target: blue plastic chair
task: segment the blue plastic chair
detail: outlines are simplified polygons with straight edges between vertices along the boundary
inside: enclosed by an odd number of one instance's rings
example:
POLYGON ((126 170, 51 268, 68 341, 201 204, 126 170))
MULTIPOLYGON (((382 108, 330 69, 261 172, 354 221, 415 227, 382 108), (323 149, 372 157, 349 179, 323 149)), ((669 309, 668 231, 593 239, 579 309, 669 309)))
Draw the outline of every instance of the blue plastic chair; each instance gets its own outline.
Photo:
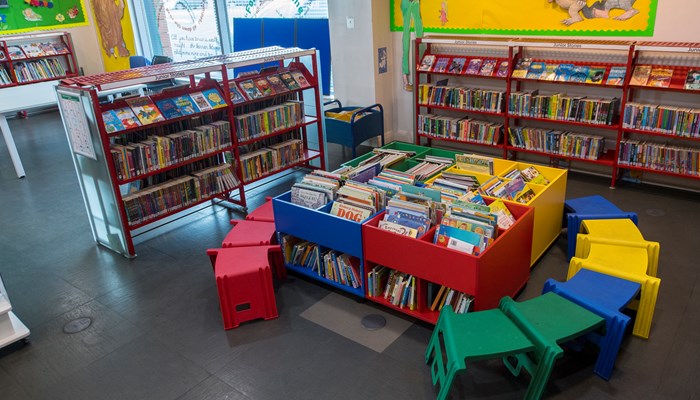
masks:
POLYGON ((137 55, 138 56, 130 56, 129 59, 130 68, 134 68, 146 66, 151 65, 151 62, 146 57, 137 55))
POLYGON ((630 322, 630 317, 620 312, 636 297, 640 290, 640 284, 585 269, 581 269, 576 275, 566 282, 559 282, 550 278, 544 283, 543 293, 553 292, 605 319, 605 333, 602 335, 596 332, 591 332, 585 337, 601 349, 593 371, 605 380, 609 380, 612 373, 617 355, 627 327, 630 322))
POLYGON ((636 226, 638 223, 638 215, 633 212, 626 212, 621 210, 611 202, 599 195, 594 195, 573 199, 565 200, 564 209, 567 221, 567 262, 573 257, 575 253, 577 235, 580 229, 581 221, 589 219, 629 219, 633 221, 636 226))

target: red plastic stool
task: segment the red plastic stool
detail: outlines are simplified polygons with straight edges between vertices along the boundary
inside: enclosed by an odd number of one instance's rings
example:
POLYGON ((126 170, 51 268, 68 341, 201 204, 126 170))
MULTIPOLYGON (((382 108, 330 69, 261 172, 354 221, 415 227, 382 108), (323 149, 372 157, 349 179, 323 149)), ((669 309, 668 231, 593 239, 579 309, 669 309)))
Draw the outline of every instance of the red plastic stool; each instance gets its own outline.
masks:
POLYGON ((281 251, 279 246, 255 246, 251 247, 239 247, 215 249, 208 249, 207 253, 215 266, 214 268, 224 326, 226 330, 239 327, 240 323, 260 318, 267 320, 277 318, 278 316, 270 266, 278 263, 281 258, 281 251))
POLYGON ((246 216, 246 220, 251 220, 269 222, 274 222, 274 217, 272 205, 272 197, 266 197, 265 203, 257 208, 246 216))
POLYGON ((224 239, 221 246, 225 248, 232 247, 243 247, 250 246, 271 245, 276 244, 275 229, 275 224, 271 222, 252 220, 230 220, 233 227, 224 239))

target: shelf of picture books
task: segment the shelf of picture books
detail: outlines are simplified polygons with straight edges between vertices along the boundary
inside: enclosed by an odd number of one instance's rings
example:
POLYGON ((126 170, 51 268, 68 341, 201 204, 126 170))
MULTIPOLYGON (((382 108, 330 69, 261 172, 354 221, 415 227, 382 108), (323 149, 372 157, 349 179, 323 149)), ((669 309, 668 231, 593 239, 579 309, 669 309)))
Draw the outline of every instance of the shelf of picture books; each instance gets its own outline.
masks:
POLYGON ((450 304, 457 313, 466 313, 474 308, 472 304, 474 300, 474 296, 418 278, 414 275, 396 270, 381 265, 371 264, 372 268, 367 267, 367 299, 389 308, 395 309, 410 316, 435 324, 439 316, 439 312, 445 304, 450 304))
POLYGON ((360 258, 341 252, 286 234, 280 234, 280 243, 283 251, 286 268, 307 276, 361 297, 364 297, 363 270, 362 262, 360 258))
POLYGON ((566 60, 545 60, 521 57, 516 60, 510 79, 517 82, 546 82, 556 84, 594 86, 595 87, 623 88, 627 70, 627 63, 606 63, 574 62, 566 60))
POLYGON ((77 75, 77 64, 73 50, 70 34, 66 32, 49 33, 7 36, 3 36, 0 42, 0 88, 4 87, 28 84, 54 80, 77 75))

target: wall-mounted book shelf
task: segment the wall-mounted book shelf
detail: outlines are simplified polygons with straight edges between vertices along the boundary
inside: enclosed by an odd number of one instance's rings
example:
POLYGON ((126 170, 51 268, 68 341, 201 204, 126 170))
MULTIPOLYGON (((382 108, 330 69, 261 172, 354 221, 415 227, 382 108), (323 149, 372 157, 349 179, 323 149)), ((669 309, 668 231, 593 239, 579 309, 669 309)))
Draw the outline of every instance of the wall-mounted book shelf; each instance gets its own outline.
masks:
POLYGON ((325 168, 325 156, 315 50, 287 49, 277 46, 190 61, 150 66, 90 76, 78 76, 64 79, 57 88, 60 108, 96 241, 127 256, 134 256, 133 231, 210 201, 226 201, 246 207, 245 185, 294 167, 325 168), (160 82, 175 79, 179 85, 151 94, 105 100, 101 92, 125 90, 134 85, 160 82), (229 80, 231 69, 244 65, 261 65, 262 70, 229 80), (254 90, 268 89, 258 95, 243 90, 247 81, 269 83, 266 88, 254 85, 254 90))
MULTIPOLYGON (((515 160, 519 153, 548 158, 553 165, 558 159, 576 163, 578 170, 587 170, 587 165, 603 167, 608 170, 613 188, 625 169, 698 180, 700 176, 700 148, 696 143, 698 138, 696 112, 700 90, 700 44, 612 41, 590 41, 528 40, 501 38, 416 38, 416 81, 414 92, 416 114, 415 143, 443 141, 515 160), (448 118, 456 125, 462 118, 487 122, 504 128, 496 141, 475 140, 471 137, 448 135, 426 129, 426 118, 432 120, 448 118), (501 90, 505 95, 502 113, 494 109, 464 106, 467 89, 472 92, 501 90), (573 150, 559 147, 561 142, 580 141, 573 150), (481 78, 495 78, 506 83, 499 86, 481 78), (570 97, 578 103, 563 103, 561 97, 570 97), (577 117, 560 115, 569 108, 577 117), (483 73, 476 65, 485 65, 489 65, 483 73), (500 69, 502 76, 496 76, 501 64, 509 65, 500 69), (589 143, 595 142, 593 155, 589 143), (534 140, 539 134, 544 140, 534 140), (589 104, 578 104, 587 99, 589 104)), ((600 173, 599 169, 591 168, 592 172, 600 173)))
POLYGON ((0 37, 0 88, 21 85, 25 85, 76 76, 78 72, 76 59, 70 34, 66 32, 58 32, 54 33, 48 33, 6 36, 0 37))

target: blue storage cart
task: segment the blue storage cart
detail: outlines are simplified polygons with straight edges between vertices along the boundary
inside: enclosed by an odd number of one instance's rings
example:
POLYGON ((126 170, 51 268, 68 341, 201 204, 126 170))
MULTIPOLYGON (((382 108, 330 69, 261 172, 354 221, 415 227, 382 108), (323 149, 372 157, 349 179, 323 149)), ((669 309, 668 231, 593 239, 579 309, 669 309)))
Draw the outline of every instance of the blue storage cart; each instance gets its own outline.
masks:
POLYGON ((376 104, 366 107, 353 106, 343 107, 339 100, 334 100, 329 102, 324 103, 324 107, 336 103, 337 107, 329 108, 324 110, 324 115, 329 112, 336 113, 352 111, 351 117, 349 121, 340 120, 335 118, 325 117, 326 141, 329 143, 335 143, 352 149, 352 159, 356 158, 356 146, 369 139, 377 136, 381 136, 381 145, 384 146, 384 123, 383 108, 381 104, 376 104))

